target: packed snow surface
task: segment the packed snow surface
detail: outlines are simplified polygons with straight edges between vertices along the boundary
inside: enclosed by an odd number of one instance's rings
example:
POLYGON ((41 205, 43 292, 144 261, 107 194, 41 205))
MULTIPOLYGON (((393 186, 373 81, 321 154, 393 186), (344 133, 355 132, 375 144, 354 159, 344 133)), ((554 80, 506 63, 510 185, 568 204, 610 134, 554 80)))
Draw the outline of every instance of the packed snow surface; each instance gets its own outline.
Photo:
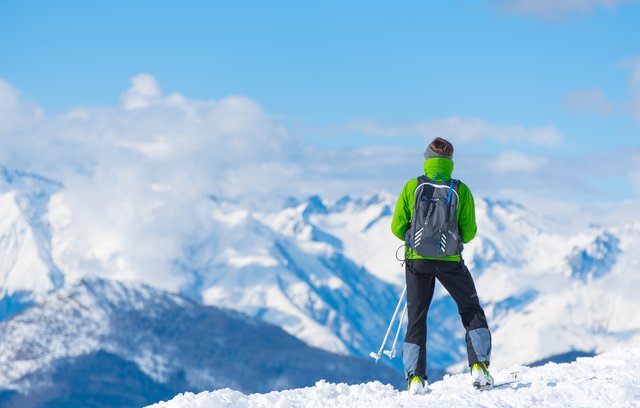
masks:
POLYGON ((493 373, 497 383, 515 369, 522 373, 522 381, 488 391, 477 391, 472 386, 470 376, 464 374, 448 376, 443 380, 430 385, 430 392, 423 396, 413 396, 376 381, 358 385, 335 384, 319 381, 313 387, 261 394, 246 395, 228 388, 211 392, 180 394, 170 401, 157 403, 151 406, 157 408, 199 408, 290 407, 456 407, 640 407, 640 348, 618 350, 590 358, 580 358, 575 362, 568 364, 550 363, 544 366, 533 368, 516 366, 493 373))

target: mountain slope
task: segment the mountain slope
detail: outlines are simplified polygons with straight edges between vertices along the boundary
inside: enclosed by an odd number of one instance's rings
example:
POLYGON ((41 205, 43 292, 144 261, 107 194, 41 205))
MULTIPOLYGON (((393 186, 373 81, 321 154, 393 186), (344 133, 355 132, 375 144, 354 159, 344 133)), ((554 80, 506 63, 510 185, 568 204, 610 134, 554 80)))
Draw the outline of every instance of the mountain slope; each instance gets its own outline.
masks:
POLYGON ((196 271, 198 288, 187 289, 187 293, 200 292, 204 303, 235 309, 280 326, 290 333, 310 344, 335 352, 365 356, 378 345, 379 337, 385 330, 400 293, 398 288, 374 276, 365 268, 346 256, 339 239, 314 224, 312 218, 327 211, 319 197, 314 198, 274 214, 250 213, 223 201, 215 202, 211 216, 217 224, 216 235, 209 241, 193 247, 189 259, 184 262, 187 270, 196 271))
POLYGON ((33 174, 10 170, 1 166, 0 171, 0 321, 23 310, 35 301, 40 300, 46 295, 62 287, 65 278, 53 261, 51 251, 51 233, 47 219, 48 206, 51 195, 62 188, 61 184, 33 174))
POLYGON ((182 297, 157 290, 144 285, 94 279, 84 279, 74 286, 61 290, 47 300, 0 324, 0 387, 6 390, 4 398, 62 398, 58 392, 74 377, 88 371, 87 381, 93 380, 95 392, 87 398, 102 398, 106 395, 126 396, 132 382, 144 389, 151 389, 150 397, 161 391, 197 390, 230 387, 250 392, 264 391, 309 385, 321 378, 330 378, 340 381, 359 381, 381 377, 393 382, 400 378, 397 372, 381 367, 374 371, 372 362, 332 354, 323 350, 311 348, 278 328, 238 313, 199 305, 182 297), (118 377, 118 372, 130 371, 135 366, 131 376, 118 377))
POLYGON ((104 351, 99 351, 75 357, 59 359, 35 373, 26 376, 20 382, 32 384, 26 394, 13 390, 0 391, 0 407, 58 407, 62 408, 79 407, 105 408, 114 407, 140 407, 150 402, 168 398, 179 392, 194 388, 186 385, 180 375, 167 384, 158 383, 141 371, 136 364, 104 351))
MULTIPOLYGON (((571 364, 549 364, 538 368, 514 367, 522 372, 523 378, 520 383, 484 392, 475 391, 471 384, 471 378, 467 375, 453 375, 431 385, 429 394, 422 396, 411 396, 405 391, 398 391, 391 386, 376 382, 355 385, 335 384, 320 381, 313 387, 261 394, 248 395, 229 389, 194 394, 188 393, 178 395, 168 402, 161 402, 151 406, 158 408, 228 407, 301 406, 313 407, 338 406, 346 408, 363 407, 440 407, 445 408, 463 406, 502 407, 598 407, 611 406, 640 407, 640 348, 620 350, 591 358, 582 358, 571 364)), ((498 379, 510 371, 495 372, 498 379)))

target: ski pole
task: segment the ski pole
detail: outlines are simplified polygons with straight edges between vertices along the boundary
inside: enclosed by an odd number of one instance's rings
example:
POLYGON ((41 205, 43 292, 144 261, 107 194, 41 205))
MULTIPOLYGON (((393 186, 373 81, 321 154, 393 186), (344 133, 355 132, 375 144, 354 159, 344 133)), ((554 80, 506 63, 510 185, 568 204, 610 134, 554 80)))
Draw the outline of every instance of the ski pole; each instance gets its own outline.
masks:
POLYGON ((398 312, 406 294, 406 285, 405 285, 402 293, 399 300, 394 313, 392 317, 385 335, 379 350, 378 353, 371 352, 370 357, 374 358, 377 362, 381 356, 391 330, 394 323, 397 317, 398 312))
POLYGON ((391 350, 385 350, 384 353, 386 355, 391 359, 393 359, 396 355, 396 346, 397 342, 402 326, 407 310, 407 303, 405 303, 400 320, 400 321, 398 325, 395 337, 392 345, 391 350))

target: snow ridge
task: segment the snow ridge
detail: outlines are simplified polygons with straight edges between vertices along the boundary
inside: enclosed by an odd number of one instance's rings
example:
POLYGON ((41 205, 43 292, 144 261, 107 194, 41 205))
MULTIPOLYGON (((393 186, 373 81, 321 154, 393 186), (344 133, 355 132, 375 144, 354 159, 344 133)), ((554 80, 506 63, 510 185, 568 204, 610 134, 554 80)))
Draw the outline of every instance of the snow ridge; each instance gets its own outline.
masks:
POLYGON ((313 387, 261 394, 246 395, 231 388, 197 394, 189 393, 180 394, 167 402, 160 402, 149 407, 158 408, 200 408, 305 407, 324 407, 333 406, 345 408, 396 407, 440 407, 444 408, 470 406, 493 407, 623 407, 640 407, 640 348, 621 349, 591 358, 579 358, 576 362, 568 364, 550 363, 541 367, 532 368, 517 366, 493 373, 498 380, 514 370, 522 371, 522 382, 484 392, 473 389, 470 377, 466 374, 447 376, 444 380, 431 384, 429 394, 422 396, 413 396, 377 381, 357 385, 335 384, 319 381, 313 387))
MULTIPOLYGON (((50 399, 55 397, 60 385, 73 379, 69 374, 88 370, 94 378, 94 388, 78 396, 78 406, 86 405, 94 392, 96 398, 106 398, 116 393, 125 398, 131 390, 131 377, 113 377, 121 363, 127 363, 134 378, 138 373, 146 379, 146 383, 173 391, 144 402, 149 403, 180 391, 232 387, 247 392, 261 392, 309 385, 321 378, 332 378, 336 381, 368 381, 378 377, 393 382, 401 379, 397 372, 387 367, 375 369, 372 361, 332 354, 324 350, 312 348, 279 328, 235 311, 202 305, 180 296, 159 290, 143 284, 91 278, 84 279, 50 296, 43 302, 0 324, 0 406, 4 390, 19 392, 22 404, 41 398, 50 399), (91 361, 107 361, 106 365, 90 366, 91 361), (253 382, 242 381, 251 372, 253 382)), ((79 378, 78 389, 91 380, 79 378)), ((142 387, 140 398, 149 397, 142 387)), ((142 404, 131 402, 128 406, 142 404)))
POLYGON ((1 165, 0 170, 0 321, 23 310, 34 302, 43 299, 45 295, 61 288, 64 283, 64 276, 53 260, 51 247, 52 235, 48 219, 49 204, 51 196, 64 187, 59 183, 31 173, 9 169, 1 165))

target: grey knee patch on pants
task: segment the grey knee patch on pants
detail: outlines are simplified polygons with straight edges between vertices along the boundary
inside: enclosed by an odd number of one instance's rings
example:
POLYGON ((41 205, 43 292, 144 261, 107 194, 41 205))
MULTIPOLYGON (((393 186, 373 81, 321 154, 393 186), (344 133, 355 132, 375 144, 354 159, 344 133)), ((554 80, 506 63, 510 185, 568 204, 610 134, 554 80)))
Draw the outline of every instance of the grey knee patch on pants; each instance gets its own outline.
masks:
POLYGON ((403 347, 403 351, 402 355, 405 373, 406 379, 410 375, 414 375, 417 369, 418 362, 419 358, 420 346, 415 344, 404 342, 403 347))
POLYGON ((491 353, 491 336, 490 331, 486 328, 478 328, 469 331, 468 335, 474 351, 476 354, 478 361, 482 361, 489 362, 491 353))

